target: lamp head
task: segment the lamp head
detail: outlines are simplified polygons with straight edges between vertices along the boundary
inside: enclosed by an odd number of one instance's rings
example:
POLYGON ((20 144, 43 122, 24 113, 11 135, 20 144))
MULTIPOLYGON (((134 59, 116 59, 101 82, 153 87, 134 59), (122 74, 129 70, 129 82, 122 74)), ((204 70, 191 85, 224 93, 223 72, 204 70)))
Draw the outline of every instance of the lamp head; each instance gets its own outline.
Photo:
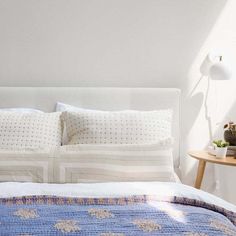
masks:
POLYGON ((211 66, 209 71, 209 75, 212 80, 229 80, 231 77, 232 73, 230 69, 227 64, 226 64, 222 61, 214 63, 212 66, 211 66))
POLYGON ((200 69, 201 73, 205 76, 209 76, 212 80, 228 80, 231 78, 232 74, 232 73, 229 66, 226 63, 222 55, 212 54, 208 54, 201 66, 200 69))

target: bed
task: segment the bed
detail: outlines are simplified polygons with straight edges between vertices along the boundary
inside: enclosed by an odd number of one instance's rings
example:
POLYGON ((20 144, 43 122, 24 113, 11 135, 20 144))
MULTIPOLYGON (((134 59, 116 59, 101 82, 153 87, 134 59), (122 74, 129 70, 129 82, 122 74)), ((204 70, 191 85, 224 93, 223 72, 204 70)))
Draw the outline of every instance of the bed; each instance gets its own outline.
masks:
MULTIPOLYGON (((177 182, 135 181, 108 181, 97 183, 66 183, 68 179, 64 181, 57 181, 61 184, 49 183, 54 182, 54 175, 50 178, 45 178, 47 183, 29 183, 34 172, 24 171, 24 177, 28 182, 0 182, 0 235, 89 235, 112 236, 139 235, 184 235, 189 236, 224 235, 236 235, 236 206, 212 195, 177 182)), ((180 134, 180 93, 179 89, 141 88, 42 88, 15 88, 1 87, 0 92, 0 108, 23 107, 38 109, 48 112, 54 111, 56 102, 59 101, 89 109, 110 110, 154 110, 171 108, 173 112, 172 135, 175 141, 173 146, 174 168, 177 175, 181 178, 179 154, 180 134)), ((65 176, 72 176, 72 172, 64 172, 65 176)), ((57 173, 54 168, 50 172, 57 173)), ((39 170, 34 169, 36 174, 39 170)), ((49 156, 53 158, 54 153, 49 156)))

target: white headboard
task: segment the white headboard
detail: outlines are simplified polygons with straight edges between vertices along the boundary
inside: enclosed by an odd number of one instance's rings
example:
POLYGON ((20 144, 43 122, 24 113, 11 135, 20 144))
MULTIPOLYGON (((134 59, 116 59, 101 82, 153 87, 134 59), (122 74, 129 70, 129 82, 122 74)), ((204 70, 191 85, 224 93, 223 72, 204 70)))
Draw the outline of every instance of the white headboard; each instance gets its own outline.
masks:
POLYGON ((180 107, 180 90, 173 88, 107 88, 98 87, 94 88, 80 87, 0 87, 0 108, 20 107, 33 108, 39 109, 48 112, 54 111, 56 102, 59 101, 73 105, 91 109, 112 110, 134 109, 139 110, 149 110, 170 108, 174 110, 173 135, 175 139, 174 155, 175 161, 175 166, 179 167, 179 153, 180 107))

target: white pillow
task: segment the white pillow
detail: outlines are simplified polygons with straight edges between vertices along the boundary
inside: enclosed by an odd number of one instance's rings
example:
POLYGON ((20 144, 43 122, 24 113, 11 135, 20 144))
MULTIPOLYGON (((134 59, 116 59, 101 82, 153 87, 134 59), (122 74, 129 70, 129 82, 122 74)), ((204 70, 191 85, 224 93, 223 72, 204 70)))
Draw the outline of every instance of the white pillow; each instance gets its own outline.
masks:
POLYGON ((60 117, 61 113, 58 112, 54 113, 33 113, 11 112, 6 111, 4 112, 0 112, 0 149, 15 149, 38 148, 53 147, 61 145, 61 137, 62 133, 61 128, 61 122, 60 117))
POLYGON ((171 137, 172 115, 172 110, 143 111, 119 111, 115 112, 103 111, 90 111, 82 110, 77 112, 71 111, 66 111, 62 113, 62 118, 66 127, 68 142, 65 144, 142 144, 153 143, 166 138, 171 137))
POLYGON ((53 182, 53 160, 54 150, 52 149, 22 150, 0 150, 0 182, 29 182, 46 183, 53 182))
POLYGON ((68 110, 72 110, 76 109, 76 107, 66 104, 59 102, 57 102, 56 105, 56 111, 60 112, 68 110))
POLYGON ((43 111, 37 109, 27 108, 2 108, 1 107, 0 112, 3 111, 19 112, 28 113, 43 113, 43 111))
MULTIPOLYGON (((85 110, 85 109, 80 108, 67 104, 59 102, 57 102, 56 105, 56 110, 57 112, 70 111, 78 111, 85 110)), ((63 122, 63 129, 62 140, 62 144, 64 145, 68 143, 68 138, 66 129, 66 125, 64 121, 63 122)), ((86 111, 90 111, 88 110, 86 108, 86 111)))
POLYGON ((77 183, 100 182, 149 181, 159 181, 176 182, 176 176, 173 165, 172 148, 172 143, 171 139, 166 139, 168 140, 161 141, 155 144, 139 145, 134 144, 128 145, 88 145, 84 144, 80 145, 69 145, 60 147, 59 156, 55 160, 54 165, 55 181, 61 183, 77 183))
POLYGON ((67 111, 85 111, 89 112, 90 111, 95 112, 93 111, 100 112, 97 110, 87 109, 76 107, 72 105, 67 104, 59 102, 57 102, 56 105, 56 111, 60 112, 67 111))

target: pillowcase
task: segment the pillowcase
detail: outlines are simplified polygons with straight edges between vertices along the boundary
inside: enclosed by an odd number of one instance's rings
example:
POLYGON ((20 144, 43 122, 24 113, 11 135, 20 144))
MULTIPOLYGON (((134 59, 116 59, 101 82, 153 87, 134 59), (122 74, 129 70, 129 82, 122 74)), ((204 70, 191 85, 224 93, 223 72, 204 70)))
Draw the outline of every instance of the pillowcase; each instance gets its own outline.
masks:
MULTIPOLYGON (((77 107, 67 104, 59 102, 57 102, 56 105, 56 111, 60 112, 67 111, 76 111, 85 110, 85 109, 77 107)), ((87 108, 86 111, 89 111, 87 108)))
POLYGON ((0 112, 0 149, 13 149, 40 148, 60 146, 61 144, 61 138, 62 132, 60 116, 62 114, 58 112, 54 113, 32 113, 12 112, 7 112, 0 112))
POLYGON ((54 155, 54 150, 44 149, 40 149, 38 150, 0 150, 0 182, 27 182, 48 183, 53 182, 53 158, 50 158, 54 155))
POLYGON ((172 115, 172 111, 168 109, 169 110, 145 111, 119 111, 115 112, 105 111, 88 111, 84 110, 73 112, 75 111, 67 111, 63 112, 62 117, 67 132, 68 142, 65 144, 142 144, 153 143, 166 138, 171 137, 172 115))
MULTIPOLYGON (((57 102, 56 105, 56 110, 57 112, 70 111, 76 111, 85 110, 85 109, 80 108, 70 105, 59 102, 57 102)), ((64 121, 63 123, 63 128, 62 141, 62 145, 66 145, 68 142, 68 138, 66 129, 66 125, 64 121)), ((86 111, 90 111, 88 110, 86 108, 86 111)))
POLYGON ((127 145, 111 145, 107 144, 103 145, 70 145, 61 147, 54 164, 55 167, 54 172, 55 181, 62 183, 82 183, 107 182, 140 181, 161 181, 176 182, 176 177, 173 166, 172 145, 172 139, 166 139, 168 140, 161 141, 155 144, 139 145, 135 144, 127 145))
POLYGON ((89 109, 82 108, 67 104, 59 102, 57 102, 56 105, 56 111, 60 112, 67 111, 85 111, 89 112, 89 111, 93 112, 97 111, 95 112, 102 112, 101 110, 97 110, 89 109))
MULTIPOLYGON (((60 112, 67 111, 88 111, 86 112, 92 111, 94 112, 95 110, 85 109, 77 107, 67 104, 59 102, 57 102, 56 105, 56 111, 60 112)), ((62 144, 65 145, 68 143, 68 138, 66 128, 65 122, 63 122, 63 129, 62 144)), ((96 110, 98 112, 100 111, 98 111, 96 110)))

